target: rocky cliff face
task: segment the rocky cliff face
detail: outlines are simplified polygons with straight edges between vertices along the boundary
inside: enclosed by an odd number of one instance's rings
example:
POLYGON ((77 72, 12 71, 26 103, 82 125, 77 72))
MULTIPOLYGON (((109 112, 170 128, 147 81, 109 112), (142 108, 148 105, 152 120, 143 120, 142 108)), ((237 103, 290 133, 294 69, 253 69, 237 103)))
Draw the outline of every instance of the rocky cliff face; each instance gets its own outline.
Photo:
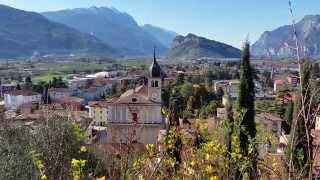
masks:
MULTIPOLYGON (((276 29, 272 31, 267 31, 262 34, 260 38, 257 42, 253 44, 252 49, 252 54, 256 56, 266 56, 271 57, 269 56, 282 57, 288 57, 292 56, 296 53, 294 49, 290 48, 290 46, 295 46, 294 35, 293 31, 292 26, 288 25, 287 26, 283 26, 276 29)), ((300 21, 296 25, 296 29, 299 43, 300 53, 305 56, 318 57, 320 54, 320 15, 307 15, 300 21)))

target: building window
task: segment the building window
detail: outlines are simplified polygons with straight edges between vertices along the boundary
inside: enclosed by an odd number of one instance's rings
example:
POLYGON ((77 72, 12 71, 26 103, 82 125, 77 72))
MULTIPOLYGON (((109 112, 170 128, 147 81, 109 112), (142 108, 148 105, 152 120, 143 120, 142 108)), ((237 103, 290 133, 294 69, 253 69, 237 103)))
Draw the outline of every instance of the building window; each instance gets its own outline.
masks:
POLYGON ((159 85, 157 80, 156 82, 155 80, 154 87, 158 87, 159 85))
POLYGON ((154 81, 151 81, 151 87, 154 87, 155 85, 154 81))
POLYGON ((132 102, 137 102, 137 99, 136 98, 132 98, 132 102))
POLYGON ((132 118, 133 122, 137 123, 138 121, 138 117, 137 113, 132 113, 132 118))

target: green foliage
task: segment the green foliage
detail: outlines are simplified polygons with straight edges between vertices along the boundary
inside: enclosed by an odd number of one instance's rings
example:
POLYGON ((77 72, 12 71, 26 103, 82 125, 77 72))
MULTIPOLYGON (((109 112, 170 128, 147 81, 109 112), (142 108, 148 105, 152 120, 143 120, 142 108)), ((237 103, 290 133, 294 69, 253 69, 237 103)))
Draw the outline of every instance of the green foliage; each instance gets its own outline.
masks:
POLYGON ((209 117, 215 116, 217 113, 218 103, 215 101, 211 101, 207 106, 203 106, 200 110, 200 114, 199 115, 201 119, 207 119, 209 117))
POLYGON ((193 93, 193 87, 191 83, 187 82, 186 82, 182 84, 180 88, 180 93, 182 97, 186 98, 190 97, 193 93))
POLYGON ((41 153, 41 159, 45 165, 45 172, 47 176, 51 179, 55 179, 64 178, 68 177, 70 167, 70 163, 72 159, 77 157, 82 143, 82 136, 78 129, 73 126, 67 119, 57 116, 48 119, 45 124, 40 125, 39 129, 35 132, 34 137, 36 137, 33 142, 33 146, 35 147, 35 151, 41 153))
MULTIPOLYGON (((239 138, 241 151, 243 157, 247 158, 250 156, 256 156, 256 150, 255 145, 249 142, 255 138, 257 132, 254 118, 255 114, 255 108, 254 99, 255 95, 252 69, 250 63, 250 45, 247 41, 244 46, 241 63, 240 76, 240 80, 239 95, 237 101, 237 114, 244 112, 241 120, 238 120, 238 122, 241 122, 240 127, 241 130, 239 134, 239 138), (251 151, 250 147, 254 148, 251 151)), ((251 168, 247 168, 249 177, 256 175, 257 170, 255 157, 252 158, 251 164, 251 168)))
POLYGON ((33 163, 33 160, 29 153, 33 148, 29 145, 31 134, 29 133, 29 129, 23 127, 19 128, 11 128, 0 123, 0 179, 7 180, 15 180, 34 179, 36 173, 37 175, 37 170, 33 163))
POLYGON ((282 129, 286 132, 284 133, 289 134, 291 129, 291 127, 293 120, 294 103, 292 102, 290 102, 286 107, 284 116, 284 120, 285 120, 282 124, 282 129))

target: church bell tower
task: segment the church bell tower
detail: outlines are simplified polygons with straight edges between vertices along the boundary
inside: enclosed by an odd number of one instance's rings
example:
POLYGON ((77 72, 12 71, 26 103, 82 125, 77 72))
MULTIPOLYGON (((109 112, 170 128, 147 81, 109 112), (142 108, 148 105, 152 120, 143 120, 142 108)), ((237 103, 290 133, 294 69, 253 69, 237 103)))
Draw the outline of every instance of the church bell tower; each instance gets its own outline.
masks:
POLYGON ((148 94, 149 100, 153 101, 154 102, 161 103, 162 101, 161 95, 162 81, 163 72, 162 72, 161 68, 156 59, 156 51, 154 47, 154 53, 153 62, 149 69, 148 86, 148 94))

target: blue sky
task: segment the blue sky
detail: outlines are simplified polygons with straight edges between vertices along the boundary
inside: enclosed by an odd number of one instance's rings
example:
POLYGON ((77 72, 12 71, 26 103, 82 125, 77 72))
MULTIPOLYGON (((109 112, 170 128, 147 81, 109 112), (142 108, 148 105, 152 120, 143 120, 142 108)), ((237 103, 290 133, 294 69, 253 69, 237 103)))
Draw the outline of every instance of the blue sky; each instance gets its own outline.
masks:
MULTIPOLYGON (((45 11, 71 8, 97 6, 107 6, 114 7, 121 11, 127 12, 135 18, 139 24, 153 24, 171 30, 175 31, 183 35, 190 32, 201 36, 231 44, 239 48, 245 38, 249 33, 249 39, 253 42, 266 30, 271 30, 279 26, 290 23, 287 0, 0 0, 0 4, 4 4, 21 9, 40 12, 45 11)), ((299 21, 304 15, 311 14, 320 14, 320 0, 293 0, 295 15, 299 21)))

